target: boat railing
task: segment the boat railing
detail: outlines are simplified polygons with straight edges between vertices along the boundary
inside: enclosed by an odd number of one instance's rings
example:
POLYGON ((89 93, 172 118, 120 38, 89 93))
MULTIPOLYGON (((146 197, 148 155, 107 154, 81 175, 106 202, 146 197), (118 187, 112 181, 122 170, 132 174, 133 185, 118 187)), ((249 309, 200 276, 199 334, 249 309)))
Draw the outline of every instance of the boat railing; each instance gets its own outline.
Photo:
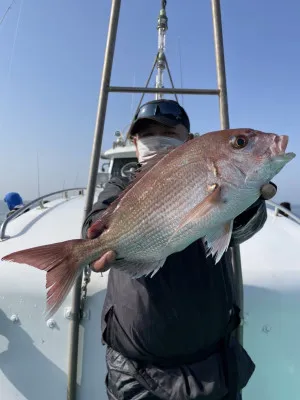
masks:
POLYGON ((80 187, 78 188, 74 188, 64 189, 46 194, 35 199, 28 203, 23 207, 13 212, 10 216, 5 219, 1 226, 0 231, 0 240, 3 240, 5 237, 5 233, 7 225, 14 219, 21 215, 27 211, 28 211, 30 207, 39 203, 40 207, 44 209, 44 199, 48 198, 55 195, 63 193, 66 200, 68 199, 69 192, 74 191, 79 191, 79 195, 83 195, 86 188, 80 187))
POLYGON ((267 204, 274 208, 275 211, 274 212, 275 216, 278 216, 279 214, 279 210, 281 211, 290 217, 291 219, 299 224, 300 224, 300 218, 298 217, 289 210, 282 206, 277 204, 270 200, 269 200, 265 202, 267 203, 267 204))

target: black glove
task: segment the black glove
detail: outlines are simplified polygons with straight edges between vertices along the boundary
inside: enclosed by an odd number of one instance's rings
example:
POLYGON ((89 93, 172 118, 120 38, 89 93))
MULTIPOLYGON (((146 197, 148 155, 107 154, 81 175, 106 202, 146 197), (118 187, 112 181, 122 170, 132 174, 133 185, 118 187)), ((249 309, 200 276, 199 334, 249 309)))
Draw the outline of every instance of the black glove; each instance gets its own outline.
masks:
POLYGON ((270 182, 269 183, 262 186, 261 189, 261 194, 260 199, 265 200, 269 200, 275 196, 277 192, 277 187, 274 183, 270 182))

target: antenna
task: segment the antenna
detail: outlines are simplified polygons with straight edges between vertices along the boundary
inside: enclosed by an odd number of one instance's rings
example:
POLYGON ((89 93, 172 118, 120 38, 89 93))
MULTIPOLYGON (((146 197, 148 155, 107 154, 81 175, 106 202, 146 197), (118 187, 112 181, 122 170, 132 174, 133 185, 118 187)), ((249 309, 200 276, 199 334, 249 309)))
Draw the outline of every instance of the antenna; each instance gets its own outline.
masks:
MULTIPOLYGON (((133 115, 134 109, 134 93, 132 93, 131 106, 131 115, 133 115)), ((133 80, 133 86, 135 86, 136 76, 134 71, 133 80)), ((131 119, 130 122, 131 124, 131 119)))
POLYGON ((38 197, 40 197, 40 174, 39 163, 39 159, 38 150, 37 152, 37 187, 38 197))
POLYGON ((77 171, 74 183, 74 187, 76 187, 78 179, 79 173, 79 171, 77 171))
MULTIPOLYGON (((180 41, 180 37, 178 37, 178 51, 179 55, 180 71, 180 76, 181 84, 181 88, 183 88, 183 82, 182 65, 181 50, 180 41)), ((183 93, 181 97, 182 99, 182 106, 184 106, 184 100, 183 93)))

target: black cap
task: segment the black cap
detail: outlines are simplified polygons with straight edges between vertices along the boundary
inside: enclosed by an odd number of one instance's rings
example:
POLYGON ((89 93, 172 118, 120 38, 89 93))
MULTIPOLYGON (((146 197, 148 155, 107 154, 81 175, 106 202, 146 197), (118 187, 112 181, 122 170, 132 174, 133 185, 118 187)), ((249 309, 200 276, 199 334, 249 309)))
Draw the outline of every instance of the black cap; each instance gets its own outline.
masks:
POLYGON ((135 116, 132 124, 127 134, 127 138, 133 136, 140 130, 142 125, 144 125, 148 122, 155 122, 163 125, 167 127, 174 127, 180 124, 184 125, 190 132, 190 122, 188 116, 183 108, 176 101, 167 99, 161 99, 159 100, 154 100, 146 103, 142 105, 135 116))

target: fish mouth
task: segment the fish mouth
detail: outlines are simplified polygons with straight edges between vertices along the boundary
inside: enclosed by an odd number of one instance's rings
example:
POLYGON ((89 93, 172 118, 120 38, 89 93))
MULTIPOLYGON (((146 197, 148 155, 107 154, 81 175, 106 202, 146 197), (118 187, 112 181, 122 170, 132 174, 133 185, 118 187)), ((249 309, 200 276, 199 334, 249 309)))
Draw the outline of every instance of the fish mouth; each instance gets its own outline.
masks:
POLYGON ((282 136, 278 136, 278 148, 281 153, 285 153, 285 151, 289 142, 289 137, 285 135, 280 135, 282 136))
POLYGON ((289 137, 286 135, 276 135, 273 142, 270 147, 271 155, 272 159, 275 161, 279 161, 290 160, 294 158, 296 156, 295 153, 291 152, 286 153, 287 145, 288 147, 289 137))
POLYGON ((289 138, 288 136, 284 135, 279 135, 281 136, 276 136, 274 140, 275 145, 277 149, 277 155, 281 155, 284 154, 288 144, 289 138))

